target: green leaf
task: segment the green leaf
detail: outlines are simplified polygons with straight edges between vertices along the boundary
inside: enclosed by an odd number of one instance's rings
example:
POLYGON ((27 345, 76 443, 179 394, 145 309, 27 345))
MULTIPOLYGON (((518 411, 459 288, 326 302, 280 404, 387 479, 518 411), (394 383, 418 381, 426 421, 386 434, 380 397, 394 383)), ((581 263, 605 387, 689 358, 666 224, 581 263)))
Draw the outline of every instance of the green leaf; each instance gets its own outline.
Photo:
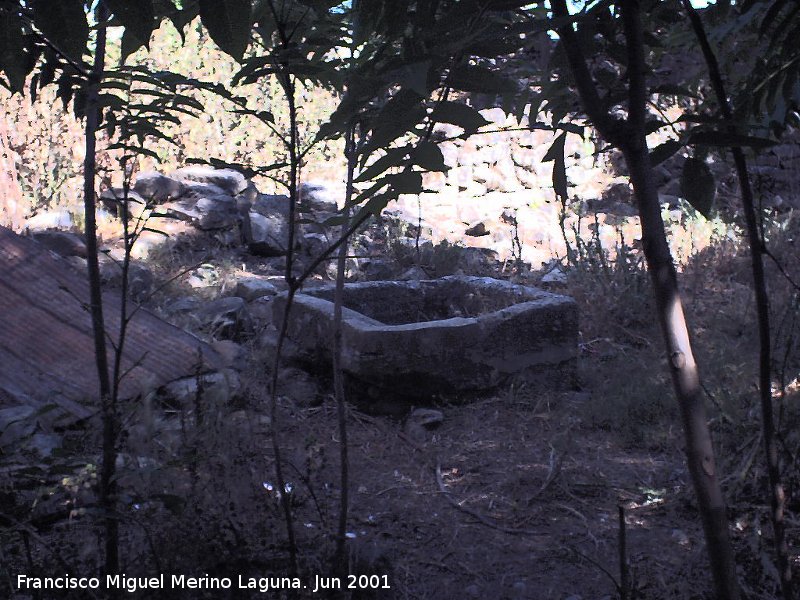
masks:
POLYGON ((427 97, 429 93, 427 85, 427 78, 431 65, 430 59, 425 61, 417 62, 404 65, 392 73, 392 77, 402 88, 411 90, 423 97, 427 97))
POLYGON ((121 98, 115 95, 111 94, 103 93, 98 96, 98 104, 101 109, 104 107, 108 107, 114 110, 121 111, 126 107, 125 101, 121 98))
POLYGON ((353 218, 353 222, 360 220, 365 214, 370 213, 376 216, 379 216, 383 209, 392 201, 397 199, 397 194, 393 192, 389 191, 370 197, 369 199, 363 207, 357 212, 353 218))
POLYGON ((89 28, 82 0, 36 0, 33 4, 35 24, 46 38, 68 57, 74 61, 80 63, 89 37, 89 28))
POLYGON ((126 29, 123 33, 121 41, 120 60, 120 64, 124 64, 126 59, 145 45, 140 39, 131 32, 126 29))
POLYGON ((58 59, 54 52, 48 48, 44 51, 43 60, 39 72, 40 77, 39 82, 40 89, 41 89, 49 85, 55 80, 56 72, 58 65, 58 59))
POLYGON ((400 90, 393 98, 388 101, 377 116, 370 140, 364 149, 365 156, 377 149, 386 147, 393 141, 411 130, 425 118, 426 110, 422 102, 422 97, 410 90, 400 90))
POLYGON ((651 166, 655 166, 663 162, 668 159, 681 149, 683 145, 679 140, 668 140, 667 141, 655 147, 650 153, 650 158, 651 166))
POLYGON ((558 136, 548 150, 542 160, 544 162, 554 161, 552 179, 554 191, 562 200, 566 200, 568 196, 568 182, 566 174, 565 159, 565 148, 566 132, 558 136))
POLYGON ((347 203, 345 204, 345 208, 350 208, 360 204, 364 201, 372 197, 387 185, 387 182, 385 178, 381 178, 369 188, 363 191, 353 198, 347 203))
POLYGON ((710 212, 716 192, 716 185, 713 175, 705 162, 696 158, 687 158, 682 172, 680 184, 682 195, 692 206, 706 218, 710 218, 710 212))
POLYGON ((240 69, 233 77, 232 84, 237 85, 242 82, 247 83, 251 83, 257 80, 266 67, 273 67, 275 60, 271 55, 265 56, 252 57, 244 60, 240 69))
POLYGON ((426 171, 441 172, 445 171, 449 169, 444 161, 444 157, 438 145, 429 141, 421 141, 412 153, 413 163, 426 171))
POLYGON ((26 78, 33 65, 28 66, 29 62, 21 27, 21 22, 10 12, 0 12, 0 71, 4 72, 8 80, 11 89, 15 92, 23 92, 26 78))
POLYGON ((548 162, 557 160, 559 156, 563 157, 564 153, 565 141, 566 134, 562 132, 554 141, 542 159, 542 162, 548 162))
POLYGON ((452 68, 447 79, 447 84, 455 89, 468 92, 492 94, 498 95, 518 92, 519 86, 515 80, 500 73, 481 66, 471 65, 463 65, 452 68))
POLYGON ((406 170, 398 174, 388 174, 384 178, 394 192, 398 194, 418 194, 423 190, 422 179, 422 173, 415 171, 406 170))
MULTIPOLYGON (((37 96, 38 96, 39 74, 37 73, 32 76, 30 81, 29 88, 30 97, 32 102, 36 102, 37 96)), ((1 84, 5 86, 6 82, 0 81, 0 85, 1 84)), ((2 72, 2 68, 0 66, 0 72, 2 72)))
POLYGON ((204 105, 200 102, 194 98, 184 95, 180 94, 176 94, 172 97, 172 101, 176 104, 173 108, 175 108, 179 106, 183 107, 187 107, 199 111, 204 111, 204 105))
POLYGON ((62 102, 65 111, 66 111, 75 91, 74 87, 75 81, 65 72, 59 76, 57 84, 58 86, 57 96, 62 102))
POLYGON ((438 104, 430 116, 433 121, 451 124, 463 128, 466 134, 471 134, 477 131, 481 127, 490 123, 474 108, 462 103, 450 101, 446 101, 438 104))
POLYGON ((190 23, 199 15, 199 8, 197 0, 184 0, 180 3, 181 7, 179 10, 171 0, 153 0, 156 14, 158 18, 167 17, 171 22, 181 37, 182 42, 185 43, 185 39, 184 28, 190 23))
POLYGON ((210 36, 219 47, 237 61, 241 61, 243 55, 250 41, 251 27, 251 0, 200 0, 199 5, 201 21, 208 31, 210 36))
POLYGON ((380 157, 362 171, 359 174, 354 180, 355 183, 360 183, 370 181, 390 168, 404 166, 406 162, 406 157, 409 152, 409 147, 405 146, 401 148, 390 148, 386 150, 386 154, 380 157))
MULTIPOLYGON (((106 5, 119 20, 125 28, 124 35, 135 40, 128 43, 128 50, 138 43, 133 51, 142 46, 149 47, 150 38, 155 27, 155 14, 152 0, 105 0, 106 5)), ((127 56, 123 54, 123 59, 127 56)))
POLYGON ((118 149, 132 155, 145 155, 158 161, 161 159, 156 152, 142 146, 138 146, 124 143, 113 143, 108 146, 108 150, 113 150, 118 149))
POLYGON ((663 127, 667 126, 667 123, 659 119, 651 119, 646 122, 645 127, 645 133, 648 135, 657 131, 663 127))
POLYGON ((729 132, 711 131, 696 131, 691 134, 688 141, 689 145, 697 145, 721 147, 748 147, 760 149, 766 148, 774 146, 777 142, 770 139, 744 135, 729 132))
POLYGON ((213 157, 206 159, 187 158, 187 162, 190 164, 210 165, 216 169, 231 169, 239 172, 249 179, 262 174, 262 171, 251 167, 242 163, 236 162, 229 162, 213 157))
POLYGON ((232 113, 243 115, 252 116, 263 122, 267 124, 271 124, 275 121, 273 113, 266 111, 262 111, 250 109, 235 109, 228 111, 232 113))
MULTIPOLYGON (((344 215, 338 215, 329 217, 320 223, 318 224, 324 227, 337 227, 350 222, 350 218, 344 215)), ((301 219, 297 221, 300 223, 301 219)), ((312 222, 317 223, 316 220, 312 222)))

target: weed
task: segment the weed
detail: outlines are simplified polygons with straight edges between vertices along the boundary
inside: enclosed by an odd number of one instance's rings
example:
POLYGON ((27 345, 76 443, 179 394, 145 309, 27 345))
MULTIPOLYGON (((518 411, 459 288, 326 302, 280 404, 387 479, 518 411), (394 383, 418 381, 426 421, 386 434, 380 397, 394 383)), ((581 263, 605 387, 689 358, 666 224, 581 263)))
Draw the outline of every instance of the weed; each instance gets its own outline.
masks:
POLYGON ((392 243, 390 250, 392 259, 402 268, 406 268, 416 265, 420 267, 432 278, 442 277, 456 273, 460 265, 464 248, 461 244, 443 241, 435 245, 430 242, 425 242, 420 245, 418 257, 415 247, 399 242, 392 243))

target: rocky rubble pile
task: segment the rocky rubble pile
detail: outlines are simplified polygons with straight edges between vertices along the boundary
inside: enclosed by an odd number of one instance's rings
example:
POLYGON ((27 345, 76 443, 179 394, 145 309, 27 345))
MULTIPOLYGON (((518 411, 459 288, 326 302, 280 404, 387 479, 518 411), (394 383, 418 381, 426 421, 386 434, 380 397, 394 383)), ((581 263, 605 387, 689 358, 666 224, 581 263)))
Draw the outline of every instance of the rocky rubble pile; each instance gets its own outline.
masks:
MULTIPOLYGON (((219 242, 228 246, 245 245, 252 254, 269 257, 286 255, 289 242, 289 196, 262 194, 242 173, 229 169, 217 169, 201 166, 191 166, 179 169, 168 176, 157 172, 140 173, 128 195, 129 216, 135 218, 148 208, 153 208, 153 216, 177 219, 213 236, 219 242)), ((324 187, 305 183, 300 190, 300 212, 296 217, 305 223, 299 227, 298 246, 318 246, 323 229, 313 226, 313 222, 323 222, 337 212, 337 203, 328 197, 324 187)), ((105 191, 101 196, 104 206, 119 217, 124 196, 123 189, 115 188, 105 191)))
MULTIPOLYGON (((404 196, 388 208, 400 217, 411 223, 420 222, 433 242, 461 240, 468 246, 494 250, 503 258, 509 258, 514 252, 515 237, 519 238, 523 260, 535 266, 550 259, 555 248, 563 255, 562 238, 558 223, 558 204, 552 188, 553 162, 542 162, 556 135, 552 131, 529 128, 526 119, 519 123, 496 107, 479 111, 487 123, 484 133, 474 135, 465 140, 458 137, 462 132, 458 127, 442 124, 434 132, 442 141, 440 145, 448 172, 426 174, 423 179, 427 192, 417 196, 404 196)), ((604 190, 609 184, 625 182, 608 175, 594 153, 594 145, 576 135, 568 135, 566 141, 567 173, 570 183, 570 193, 580 198, 602 200, 604 190)))

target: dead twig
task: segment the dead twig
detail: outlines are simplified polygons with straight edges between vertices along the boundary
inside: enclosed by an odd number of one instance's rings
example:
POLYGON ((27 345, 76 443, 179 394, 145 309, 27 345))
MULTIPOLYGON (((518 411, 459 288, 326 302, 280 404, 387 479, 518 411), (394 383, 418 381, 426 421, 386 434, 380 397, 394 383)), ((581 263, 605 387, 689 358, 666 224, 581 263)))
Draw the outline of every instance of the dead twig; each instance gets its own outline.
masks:
POLYGON ((582 520, 586 528, 586 533, 587 537, 591 540, 595 547, 599 547, 600 543, 596 536, 592 533, 590 525, 587 517, 577 510, 565 504, 561 503, 556 503, 553 505, 566 511, 582 520))
POLYGON ((643 336, 631 331, 618 323, 613 324, 623 333, 633 340, 649 348, 652 347, 652 342, 648 339, 643 336))
POLYGON ((573 547, 571 546, 565 546, 566 549, 586 561, 592 565, 609 578, 616 588, 618 594, 622 595, 622 589, 615 576, 607 569, 597 561, 573 547))
POLYGON ((548 473, 538 490, 532 495, 531 500, 538 498, 542 494, 546 491, 559 475, 561 471, 562 460, 560 455, 556 453, 555 449, 551 448, 549 460, 549 468, 548 473))
POLYGON ((543 535, 540 531, 525 529, 519 529, 506 527, 499 524, 493 520, 478 512, 464 506, 454 499, 450 491, 446 489, 442 476, 440 461, 437 461, 436 470, 436 480, 440 491, 452 506, 458 510, 478 520, 481 524, 501 532, 514 535, 543 535))

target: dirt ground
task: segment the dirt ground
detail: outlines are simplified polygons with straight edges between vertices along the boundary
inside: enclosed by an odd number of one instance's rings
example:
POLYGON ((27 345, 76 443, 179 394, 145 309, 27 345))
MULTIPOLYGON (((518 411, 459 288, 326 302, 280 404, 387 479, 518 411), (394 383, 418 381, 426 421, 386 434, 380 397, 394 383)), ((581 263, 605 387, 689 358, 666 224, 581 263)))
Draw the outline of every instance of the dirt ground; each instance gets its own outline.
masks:
MULTIPOLYGON (((612 432, 591 430, 575 414, 580 403, 603 402, 588 391, 538 395, 523 388, 502 393, 467 405, 442 407, 445 422, 424 434, 387 417, 371 417, 350 412, 351 489, 352 494, 350 531, 354 548, 372 558, 365 565, 377 574, 388 574, 393 593, 374 597, 429 599, 486 598, 598 599, 619 597, 613 579, 619 580, 619 507, 624 507, 627 548, 633 586, 641 598, 707 598, 708 574, 701 531, 677 439, 661 452, 648 452, 619 446, 612 432)), ((335 418, 333 405, 294 413, 282 437, 289 442, 313 436, 319 446, 316 451, 334 457, 338 452, 333 425, 335 418)), ((325 484, 335 488, 336 473, 331 471, 325 484)))
MULTIPOLYGON (((656 443, 637 448, 623 442, 619 431, 586 423, 587 405, 605 402, 589 389, 550 394, 511 386, 468 404, 438 406, 445 420, 431 430, 415 427, 402 418, 367 415, 348 407, 350 476, 349 551, 352 574, 375 576, 380 588, 346 595, 313 590, 317 576, 328 577, 339 503, 339 445, 335 404, 329 395, 320 406, 302 408, 286 395, 279 399, 278 423, 285 478, 290 487, 302 582, 310 587, 294 597, 315 598, 602 600, 620 597, 620 506, 624 508, 624 530, 632 599, 707 599, 712 597, 702 531, 683 457, 679 426, 669 427, 656 443)), ((123 498, 128 512, 122 520, 122 558, 130 576, 179 573, 244 579, 288 575, 286 531, 274 482, 274 463, 266 396, 251 392, 240 407, 215 425, 209 423, 200 439, 185 438, 179 465, 164 464, 151 470, 142 464, 121 468, 124 489, 138 490, 139 496, 123 498), (183 509, 169 509, 169 498, 182 497, 183 509)), ((85 572, 99 549, 99 531, 74 499, 72 515, 33 540, 33 562, 46 574, 78 563, 85 572)), ((750 564, 770 551, 768 538, 753 548, 757 525, 752 518, 735 523, 737 552, 743 574, 752 569, 752 598, 774 598, 763 578, 763 565, 750 564)), ((186 591, 176 592, 141 591, 124 597, 169 599, 285 598, 283 591, 186 591)), ((25 570, 25 547, 14 542, 3 551, 12 573, 25 570)), ((39 596, 43 598, 91 598, 96 596, 69 593, 39 596)), ((753 510, 750 505, 732 511, 753 510)), ((128 443, 136 445, 132 431, 128 443)))

